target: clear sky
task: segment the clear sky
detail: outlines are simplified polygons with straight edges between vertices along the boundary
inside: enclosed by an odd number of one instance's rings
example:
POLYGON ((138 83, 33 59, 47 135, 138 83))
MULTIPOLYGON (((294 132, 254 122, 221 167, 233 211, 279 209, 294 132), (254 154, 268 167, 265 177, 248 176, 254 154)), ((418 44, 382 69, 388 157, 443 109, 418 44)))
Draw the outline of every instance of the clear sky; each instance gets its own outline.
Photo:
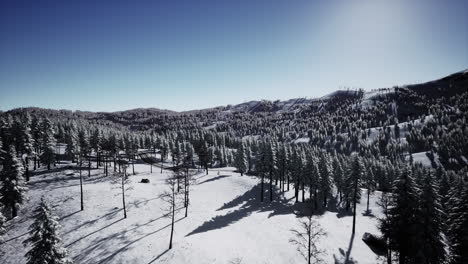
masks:
POLYGON ((20 1, 1 0, 0 5, 0 110, 7 110, 17 107, 34 106, 72 110, 113 111, 144 107, 152 107, 175 110, 189 110, 261 99, 286 99, 298 97, 319 97, 342 87, 357 87, 368 89, 428 81, 468 68, 468 1, 409 0, 293 0, 183 1, 179 0, 129 1, 20 1))

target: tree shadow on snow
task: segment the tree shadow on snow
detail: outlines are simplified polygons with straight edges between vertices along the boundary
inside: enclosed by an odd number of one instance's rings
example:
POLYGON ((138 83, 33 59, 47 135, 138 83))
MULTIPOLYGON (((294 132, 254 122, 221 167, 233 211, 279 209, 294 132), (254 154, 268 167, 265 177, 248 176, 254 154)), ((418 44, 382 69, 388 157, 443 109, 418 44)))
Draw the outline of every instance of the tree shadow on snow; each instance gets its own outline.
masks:
POLYGON ((335 264, 357 264, 358 262, 351 257, 351 253, 353 245, 355 235, 354 232, 351 236, 348 248, 346 252, 345 251, 344 249, 340 248, 339 249, 340 255, 338 256, 337 257, 334 253, 333 255, 335 262, 335 264))
POLYGON ((295 210, 297 209, 297 205, 291 205, 281 192, 276 188, 273 189, 274 193, 272 202, 269 201, 269 187, 267 184, 265 187, 264 202, 260 202, 260 184, 256 184, 253 188, 220 207, 217 211, 233 208, 239 206, 239 208, 231 211, 224 215, 218 215, 207 221, 185 236, 187 237, 199 233, 207 232, 213 230, 223 228, 232 224, 256 212, 271 212, 268 216, 269 218, 276 215, 294 214, 295 210))
POLYGON ((199 185, 202 184, 209 182, 215 181, 223 178, 230 177, 230 175, 221 175, 214 177, 215 178, 208 179, 202 182, 198 183, 199 185))
MULTIPOLYGON (((171 223, 168 224, 152 232, 148 233, 133 240, 129 241, 125 241, 125 244, 109 255, 103 259, 98 262, 100 263, 114 263, 113 258, 117 255, 126 251, 132 248, 131 246, 137 242, 143 239, 159 232, 171 226, 171 223)), ((175 221, 175 223, 176 223, 186 218, 181 218, 175 221)), ((125 231, 124 234, 128 232, 129 231, 125 231)), ((158 256, 159 257, 163 255, 158 256)))
POLYGON ((169 249, 167 249, 164 251, 156 257, 149 262, 148 264, 150 264, 155 263, 155 262, 169 251, 169 249))

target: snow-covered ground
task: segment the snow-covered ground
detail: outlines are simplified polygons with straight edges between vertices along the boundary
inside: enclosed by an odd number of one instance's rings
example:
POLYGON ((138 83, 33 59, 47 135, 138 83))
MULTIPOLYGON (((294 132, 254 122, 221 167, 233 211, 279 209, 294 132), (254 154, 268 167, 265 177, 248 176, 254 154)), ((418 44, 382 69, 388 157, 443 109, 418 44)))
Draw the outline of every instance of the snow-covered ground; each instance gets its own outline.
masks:
MULTIPOLYGON (((24 254, 27 250, 22 243, 28 236, 27 228, 31 223, 32 211, 42 196, 54 206, 62 227, 60 231, 63 241, 75 263, 235 263, 306 263, 295 247, 288 242, 292 237, 291 229, 299 228, 298 217, 293 213, 306 205, 301 203, 294 205, 293 190, 281 195, 279 191, 275 191, 275 201, 270 203, 266 193, 264 203, 259 202, 259 182, 257 178, 249 176, 241 176, 230 168, 224 168, 210 171, 209 175, 197 174, 197 184, 193 186, 188 217, 184 219, 183 210, 179 210, 176 219, 173 250, 168 250, 170 227, 170 219, 164 217, 166 204, 161 200, 161 194, 166 188, 164 181, 167 172, 161 173, 157 168, 150 174, 148 165, 139 164, 135 166, 138 175, 130 176, 130 190, 126 192, 128 218, 124 220, 119 186, 111 184, 110 177, 104 177, 101 170, 93 170, 91 177, 87 178, 87 171, 83 172, 85 176, 84 192, 85 210, 80 212, 79 177, 77 172, 69 169, 37 175, 31 178, 28 194, 29 200, 21 210, 18 217, 8 222, 7 232, 0 245, 0 264, 24 263, 24 254), (139 183, 142 178, 150 178, 150 184, 139 183)), ((333 210, 317 217, 328 235, 320 242, 319 248, 327 250, 324 256, 325 263, 379 263, 384 262, 361 240, 364 232, 378 234, 376 217, 364 216, 366 197, 364 189, 362 202, 357 207, 357 223, 355 237, 351 237, 352 216, 333 210)), ((378 192, 371 196, 371 209, 376 216, 381 215, 376 200, 381 196, 378 192)))

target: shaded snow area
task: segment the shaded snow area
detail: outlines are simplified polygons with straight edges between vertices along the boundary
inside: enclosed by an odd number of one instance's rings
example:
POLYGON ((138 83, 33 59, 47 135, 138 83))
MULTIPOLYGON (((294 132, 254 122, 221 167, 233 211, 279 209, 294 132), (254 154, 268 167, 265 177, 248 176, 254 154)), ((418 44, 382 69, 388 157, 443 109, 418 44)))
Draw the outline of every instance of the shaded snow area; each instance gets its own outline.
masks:
MULTIPOLYGON (((293 237, 291 230, 299 228, 299 217, 293 214, 310 205, 301 203, 294 204, 293 189, 283 195, 278 191, 274 192, 275 201, 270 203, 267 185, 264 204, 259 201, 259 179, 249 176, 241 176, 230 168, 211 170, 209 175, 196 174, 197 183, 193 185, 188 217, 184 218, 184 210, 177 210, 173 248, 169 251, 170 219, 164 217, 166 205, 160 195, 167 189, 164 180, 167 175, 156 168, 150 175, 148 165, 136 165, 137 176, 129 175, 131 189, 126 192, 128 218, 124 220, 119 186, 112 184, 108 177, 102 176, 102 170, 93 170, 90 178, 84 170, 85 180, 84 189, 85 211, 80 211, 80 190, 78 173, 70 168, 33 176, 29 184, 29 201, 23 206, 18 217, 8 222, 7 231, 1 244, 0 264, 25 263, 24 255, 27 250, 22 243, 28 236, 27 228, 32 222, 31 215, 41 196, 54 206, 62 227, 59 232, 71 258, 77 263, 170 263, 174 264, 201 263, 306 263, 294 245, 288 241, 293 237), (140 183, 141 178, 150 178, 150 183, 140 183)), ((380 263, 384 262, 362 240, 363 233, 368 232, 378 235, 377 217, 364 215, 367 194, 363 189, 363 199, 357 207, 357 223, 355 237, 351 237, 352 216, 335 209, 316 217, 327 234, 319 243, 319 248, 326 250, 325 263, 380 263)), ((381 193, 376 192, 371 198, 370 206, 374 214, 379 217, 381 209, 375 204, 381 193)))
MULTIPOLYGON (((412 153, 411 156, 413 160, 414 163, 419 163, 427 167, 434 167, 432 166, 432 162, 430 159, 428 155, 428 152, 419 152, 417 153, 412 153)), ((440 162, 437 154, 435 152, 434 155, 434 162, 438 165, 440 165, 440 162)), ((407 160, 410 160, 410 158, 409 154, 405 156, 406 161, 407 160)))

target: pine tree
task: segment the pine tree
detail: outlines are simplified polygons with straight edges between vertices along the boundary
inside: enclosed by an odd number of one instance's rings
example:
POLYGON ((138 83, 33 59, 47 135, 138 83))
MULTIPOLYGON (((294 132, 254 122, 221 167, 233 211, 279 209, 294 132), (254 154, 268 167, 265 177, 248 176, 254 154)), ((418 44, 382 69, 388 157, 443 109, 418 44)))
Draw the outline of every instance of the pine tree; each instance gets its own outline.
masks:
MULTIPOLYGON (((1 236, 6 232, 5 228, 6 218, 3 214, 3 206, 4 205, 0 204, 0 236, 1 236)), ((0 241, 1 243, 1 238, 0 241)))
POLYGON ((34 155, 34 170, 36 169, 37 159, 37 154, 39 153, 41 145, 41 133, 39 125, 39 121, 35 114, 33 115, 31 119, 31 123, 30 127, 31 129, 32 143, 33 149, 36 155, 34 155))
POLYGON ((55 155, 54 151, 55 143, 54 133, 51 122, 48 118, 44 118, 46 119, 43 119, 40 125, 41 133, 41 145, 42 153, 40 157, 42 163, 47 165, 48 170, 50 170, 50 165, 55 162, 55 155))
POLYGON ((332 164, 333 168, 333 177, 337 190, 340 202, 342 201, 342 197, 344 181, 344 174, 342 166, 338 157, 335 157, 332 164))
POLYGON ((353 203, 353 220, 352 233, 355 234, 356 216, 356 206, 360 199, 360 190, 359 185, 362 178, 364 174, 364 166, 361 159, 357 154, 353 158, 352 163, 349 168, 347 180, 347 193, 349 194, 349 198, 353 203))
POLYGON ((241 142, 241 143, 236 153, 235 158, 235 165, 237 169, 241 174, 242 177, 243 175, 243 173, 247 172, 248 166, 247 162, 246 147, 244 142, 241 142))
POLYGON ((304 169, 304 173, 306 177, 309 186, 310 201, 311 205, 313 201, 315 211, 317 208, 317 194, 318 182, 320 177, 319 175, 319 171, 317 165, 317 160, 313 155, 312 153, 307 153, 306 158, 304 169))
POLYGON ((370 194, 374 192, 376 185, 375 183, 374 170, 373 166, 368 166, 365 172, 362 176, 363 178, 363 182, 367 191, 367 206, 366 213, 369 214, 371 213, 369 208, 370 198, 370 194))
MULTIPOLYGON (((81 172, 82 168, 83 162, 88 155, 89 155, 90 149, 89 139, 87 135, 83 129, 80 129, 78 132, 77 139, 78 137, 78 144, 79 162, 80 170, 81 172)), ((88 176, 90 176, 90 170, 88 170, 88 176)))
POLYGON ((468 181, 465 180, 464 182, 460 182, 460 188, 457 188, 452 192, 450 212, 449 218, 450 220, 448 240, 449 240, 450 251, 449 264, 457 264, 468 263, 468 193, 468 181))
POLYGON ((320 174, 319 185, 319 189, 323 199, 323 205, 325 209, 327 206, 327 200, 329 195, 331 191, 331 174, 332 170, 329 158, 327 154, 323 152, 322 152, 318 166, 319 168, 320 174))
POLYGON ((268 172, 269 178, 269 185, 270 201, 273 201, 273 175, 275 175, 277 168, 276 150, 276 146, 271 142, 269 142, 266 146, 265 150, 266 160, 266 167, 268 172))
POLYGON ((419 246, 417 239, 419 224, 415 208, 418 208, 418 197, 419 189, 414 180, 412 174, 411 169, 408 167, 400 172, 393 186, 393 195, 389 202, 389 207, 387 211, 387 218, 382 220, 380 228, 385 237, 389 238, 389 247, 394 250, 396 250, 399 256, 399 263, 415 263, 416 259, 415 256, 419 246))
POLYGON ((40 204, 34 211, 35 220, 30 227, 31 237, 30 237, 24 241, 24 245, 31 244, 31 249, 26 254, 27 264, 72 264, 71 260, 67 258, 67 254, 66 249, 60 247, 61 241, 57 233, 59 226, 57 219, 58 219, 52 212, 50 207, 42 197, 40 204))
POLYGON ((95 128, 91 134, 89 140, 89 144, 91 149, 95 152, 96 158, 96 168, 99 168, 99 157, 101 150, 101 139, 100 132, 98 128, 95 128))
POLYGON ((421 188, 419 207, 417 208, 419 221, 420 232, 418 239, 420 247, 419 248, 417 258, 417 263, 426 263, 430 264, 443 263, 445 259, 445 252, 442 234, 443 224, 442 220, 443 215, 440 203, 440 198, 437 192, 437 187, 431 174, 427 173, 424 178, 421 188))
POLYGON ((78 154, 79 150, 78 141, 74 126, 72 126, 67 129, 66 133, 67 135, 65 139, 66 146, 65 151, 65 155, 73 162, 75 162, 75 159, 78 154))
POLYGON ((12 145, 9 150, 3 154, 3 158, 2 162, 3 166, 0 172, 0 181, 3 183, 0 186, 0 203, 4 205, 8 209, 11 211, 11 216, 16 218, 17 214, 17 207, 22 204, 25 198, 25 193, 27 189, 25 185, 24 179, 22 175, 22 167, 21 163, 17 160, 15 151, 12 145))

